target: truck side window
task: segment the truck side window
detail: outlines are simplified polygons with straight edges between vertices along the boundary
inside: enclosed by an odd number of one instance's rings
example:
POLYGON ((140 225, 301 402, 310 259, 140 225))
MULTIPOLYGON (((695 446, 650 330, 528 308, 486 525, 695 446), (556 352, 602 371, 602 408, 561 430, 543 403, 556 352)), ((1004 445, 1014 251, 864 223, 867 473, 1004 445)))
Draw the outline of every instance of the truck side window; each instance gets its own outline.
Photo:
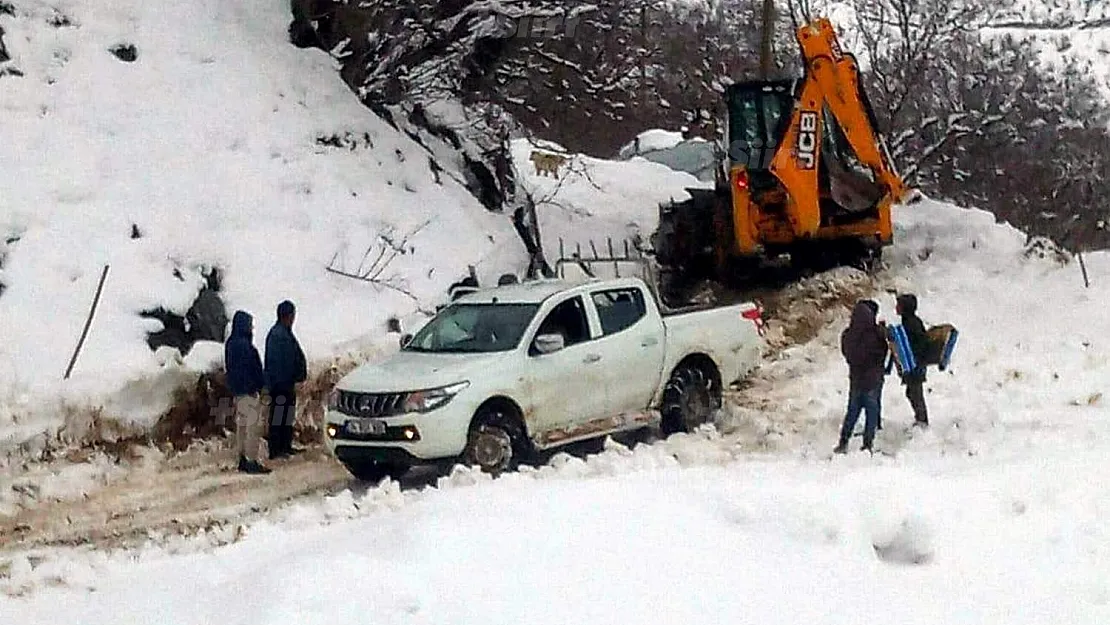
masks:
POLYGON ((556 306, 541 324, 537 335, 558 333, 564 336, 566 347, 590 340, 590 333, 584 305, 581 297, 575 297, 556 306))
POLYGON ((632 326, 646 315, 646 307, 641 289, 631 288, 623 288, 596 292, 592 294, 593 301, 597 308, 604 336, 614 334, 632 326))

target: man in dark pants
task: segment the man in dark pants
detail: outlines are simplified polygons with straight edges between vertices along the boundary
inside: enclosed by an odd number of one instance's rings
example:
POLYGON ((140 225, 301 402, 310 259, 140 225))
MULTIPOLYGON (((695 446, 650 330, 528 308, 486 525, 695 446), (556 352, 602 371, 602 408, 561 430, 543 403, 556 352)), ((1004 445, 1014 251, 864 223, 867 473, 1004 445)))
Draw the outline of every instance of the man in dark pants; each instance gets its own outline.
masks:
POLYGON ((294 450, 292 445, 296 412, 296 384, 307 379, 306 361, 302 350, 292 331, 296 310, 292 302, 284 301, 277 307, 277 321, 269 332, 266 340, 265 361, 266 380, 270 398, 269 457, 273 459, 292 455, 294 450))
POLYGON ((865 411, 866 416, 862 450, 871 451, 878 423, 881 401, 881 390, 884 373, 884 363, 888 349, 882 326, 876 323, 875 307, 867 301, 860 301, 855 305, 849 326, 841 335, 841 351, 848 364, 850 377, 848 407, 840 433, 839 442, 833 452, 842 454, 847 452, 847 445, 861 411, 865 411))
MULTIPOLYGON (((880 380, 878 388, 879 406, 878 415, 876 419, 876 430, 882 430, 882 396, 885 379, 885 374, 890 372, 889 365, 884 372, 884 376, 880 380)), ((876 318, 878 318, 879 310, 879 304, 873 300, 864 300, 864 302, 872 311, 876 318)), ((885 340, 885 322, 880 322, 879 327, 883 331, 885 340)))
POLYGON ((928 352, 928 336, 924 323, 916 314, 918 303, 916 296, 912 294, 902 294, 897 297, 897 312, 901 318, 901 323, 906 332, 917 367, 901 377, 906 388, 906 396, 910 403, 914 413, 915 426, 924 427, 928 425, 928 416, 923 387, 926 380, 926 366, 924 362, 928 352))

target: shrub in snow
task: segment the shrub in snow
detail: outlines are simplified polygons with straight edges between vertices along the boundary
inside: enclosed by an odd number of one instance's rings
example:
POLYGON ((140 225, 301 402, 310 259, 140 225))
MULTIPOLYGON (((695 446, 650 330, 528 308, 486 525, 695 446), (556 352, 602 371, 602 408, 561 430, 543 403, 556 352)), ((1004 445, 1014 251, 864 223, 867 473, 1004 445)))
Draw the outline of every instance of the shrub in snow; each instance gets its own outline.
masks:
POLYGON ((138 55, 137 48, 132 44, 124 44, 120 43, 110 48, 109 51, 120 60, 128 63, 136 61, 138 55))

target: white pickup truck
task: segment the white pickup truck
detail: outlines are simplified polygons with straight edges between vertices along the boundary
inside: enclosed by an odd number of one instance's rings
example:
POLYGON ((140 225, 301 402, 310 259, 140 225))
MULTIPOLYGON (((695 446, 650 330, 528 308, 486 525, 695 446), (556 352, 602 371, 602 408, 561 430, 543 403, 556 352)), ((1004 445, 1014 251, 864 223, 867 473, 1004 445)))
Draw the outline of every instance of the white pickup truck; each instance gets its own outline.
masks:
POLYGON ((324 437, 329 450, 357 478, 376 481, 386 476, 397 478, 413 465, 461 461, 493 473, 512 469, 535 452, 619 432, 659 425, 664 434, 691 430, 708 421, 721 404, 723 386, 747 375, 759 362, 763 352, 760 310, 754 303, 663 314, 648 284, 637 278, 578 281, 540 280, 491 288, 464 295, 446 307, 403 344, 402 350, 380 363, 362 365, 340 380, 328 399, 324 437))

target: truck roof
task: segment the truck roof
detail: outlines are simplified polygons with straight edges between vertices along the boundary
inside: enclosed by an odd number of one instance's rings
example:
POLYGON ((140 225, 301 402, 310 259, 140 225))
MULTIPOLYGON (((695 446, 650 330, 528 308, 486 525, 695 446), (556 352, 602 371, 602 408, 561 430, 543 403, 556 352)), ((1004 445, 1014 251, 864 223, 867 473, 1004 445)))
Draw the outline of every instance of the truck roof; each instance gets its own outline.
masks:
POLYGON ((521 283, 482 289, 462 296, 456 301, 460 303, 476 304, 481 303, 531 304, 537 304, 541 303, 553 295, 582 286, 593 284, 611 284, 615 286, 624 286, 640 283, 636 279, 618 278, 616 279, 588 279, 584 280, 550 279, 531 280, 521 283))

